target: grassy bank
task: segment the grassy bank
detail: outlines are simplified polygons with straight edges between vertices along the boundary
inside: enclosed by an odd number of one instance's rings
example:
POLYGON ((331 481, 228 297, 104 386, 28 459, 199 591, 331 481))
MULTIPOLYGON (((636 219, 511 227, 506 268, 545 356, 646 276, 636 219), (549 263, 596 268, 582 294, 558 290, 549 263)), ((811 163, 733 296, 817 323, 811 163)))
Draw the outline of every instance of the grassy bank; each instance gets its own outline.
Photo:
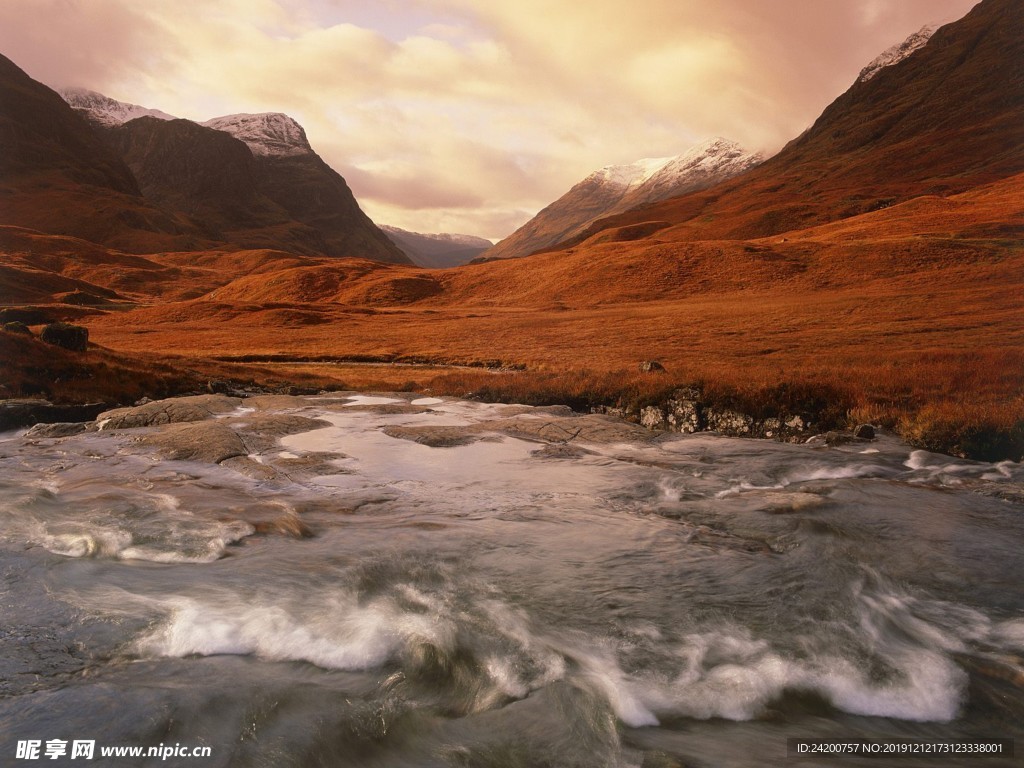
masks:
POLYGON ((0 358, 9 361, 0 377, 0 397, 42 397, 60 403, 106 402, 127 405, 142 397, 159 398, 208 391, 213 386, 278 392, 331 390, 406 391, 477 399, 482 401, 544 405, 563 404, 582 412, 608 407, 636 420, 644 408, 665 406, 683 391, 698 391, 702 409, 744 414, 757 426, 772 418, 798 416, 811 426, 806 433, 790 434, 793 439, 868 423, 893 431, 915 446, 959 456, 992 461, 1024 458, 1024 397, 1007 398, 1006 391, 1020 391, 1020 371, 1024 371, 1024 352, 1015 359, 982 351, 965 354, 934 352, 905 365, 879 364, 874 370, 818 367, 787 379, 775 371, 710 366, 704 370, 643 373, 638 370, 495 370, 426 365, 388 365, 301 363, 278 364, 238 363, 138 353, 127 355, 93 345, 84 353, 71 352, 18 333, 0 332, 0 358))

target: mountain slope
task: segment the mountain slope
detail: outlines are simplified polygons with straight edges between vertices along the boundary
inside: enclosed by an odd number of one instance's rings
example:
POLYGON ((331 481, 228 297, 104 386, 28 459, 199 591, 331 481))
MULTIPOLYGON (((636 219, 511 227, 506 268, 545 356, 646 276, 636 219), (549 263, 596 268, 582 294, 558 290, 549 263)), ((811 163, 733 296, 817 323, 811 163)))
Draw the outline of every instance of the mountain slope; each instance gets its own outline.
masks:
POLYGON ((528 255, 579 235, 598 218, 611 215, 676 195, 708 187, 744 172, 762 161, 761 155, 747 153, 735 143, 721 138, 714 138, 692 148, 682 155, 672 158, 644 159, 629 165, 607 166, 591 174, 509 236, 482 255, 486 258, 510 258, 528 255))
POLYGON ((155 242, 167 247, 183 242, 177 236, 183 231, 179 222, 146 203, 131 173, 119 157, 96 136, 87 123, 55 92, 32 79, 8 59, 0 55, 0 187, 0 224, 9 224, 129 247, 141 241, 155 242))
POLYGON ((613 229, 649 221, 663 221, 677 226, 657 232, 658 239, 709 239, 762 237, 855 215, 924 194, 952 194, 1024 171, 1024 35, 1024 5, 1014 0, 983 0, 964 18, 937 30, 927 44, 866 80, 859 80, 824 111, 812 127, 772 158, 744 176, 714 187, 600 221, 565 245, 577 243, 603 229, 613 229))
POLYGON ((382 229, 388 236, 416 265, 427 268, 438 269, 450 268, 468 263, 493 245, 489 240, 469 235, 451 234, 426 234, 407 231, 393 226, 382 225, 382 229))
POLYGON ((276 248, 309 255, 354 256, 392 263, 412 263, 363 213, 343 178, 319 158, 308 142, 300 124, 280 113, 229 115, 200 124, 175 118, 162 112, 114 100, 93 91, 66 89, 65 98, 127 163, 146 200, 171 214, 197 234, 182 246, 196 248, 217 244, 248 248, 276 248))
MULTIPOLYGON (((230 115, 207 121, 205 125, 232 135, 247 145, 254 158, 259 191, 299 223, 314 230, 319 241, 308 251, 334 256, 356 256, 382 262, 408 264, 412 262, 362 211, 343 177, 322 160, 309 145, 302 127, 288 116, 277 112, 253 115, 230 115)), ((258 247, 273 247, 268 241, 258 247)), ((286 242, 275 247, 289 247, 286 242)))

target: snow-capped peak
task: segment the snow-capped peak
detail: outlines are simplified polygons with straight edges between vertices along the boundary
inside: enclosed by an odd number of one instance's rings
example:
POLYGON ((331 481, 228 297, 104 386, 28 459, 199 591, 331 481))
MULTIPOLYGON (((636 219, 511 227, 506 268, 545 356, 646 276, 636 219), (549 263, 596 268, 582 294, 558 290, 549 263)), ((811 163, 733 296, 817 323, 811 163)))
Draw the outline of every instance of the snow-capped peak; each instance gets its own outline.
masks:
POLYGON ((204 126, 223 131, 246 143, 254 155, 275 156, 291 156, 313 154, 302 126, 292 118, 282 113, 268 113, 248 114, 244 113, 219 117, 203 122, 204 126))
POLYGON ((721 173, 727 170, 732 171, 731 175, 763 161, 761 154, 753 154, 746 151, 737 143, 720 137, 716 137, 698 144, 679 156, 671 159, 660 167, 649 179, 650 183, 667 184, 676 183, 680 178, 698 175, 708 176, 721 173))
POLYGON ((82 88, 65 88, 58 91, 62 98, 73 108, 85 113, 91 121, 109 127, 114 127, 139 117, 149 116, 164 120, 173 120, 175 117, 162 111, 116 100, 94 91, 82 88))
POLYGON ((600 169, 591 174, 590 179, 618 186, 629 188, 639 186, 656 173, 667 163, 674 159, 668 156, 661 158, 645 158, 630 164, 620 165, 610 165, 600 169))
POLYGON ((858 82, 868 81, 882 69, 897 63, 907 57, 912 53, 926 44, 935 31, 936 27, 930 24, 924 26, 918 31, 909 36, 906 40, 887 49, 860 71, 858 82))

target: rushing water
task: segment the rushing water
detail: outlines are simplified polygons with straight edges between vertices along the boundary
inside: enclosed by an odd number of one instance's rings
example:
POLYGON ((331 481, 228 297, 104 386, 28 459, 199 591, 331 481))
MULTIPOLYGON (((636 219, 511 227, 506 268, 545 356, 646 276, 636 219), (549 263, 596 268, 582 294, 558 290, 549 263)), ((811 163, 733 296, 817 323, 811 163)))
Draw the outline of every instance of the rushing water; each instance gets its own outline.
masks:
MULTIPOLYGON (((340 396, 257 399, 213 420, 244 435, 249 457, 221 464, 169 459, 145 439, 168 427, 90 432, 60 439, 0 435, 0 764, 14 764, 17 740, 94 739, 97 745, 209 745, 209 758, 94 758, 97 765, 368 766, 787 766, 786 737, 958 739, 1024 736, 1024 470, 1017 464, 984 465, 913 450, 891 438, 834 447, 698 436, 647 437, 624 426, 588 431, 577 424, 613 424, 607 417, 574 417, 564 412, 423 398, 340 396), (256 439, 263 418, 299 415, 324 421, 256 439)), ((933 757, 901 759, 903 766, 947 764, 933 757)), ((882 764, 844 757, 841 765, 882 764)), ((798 763, 834 766, 835 758, 798 763)))

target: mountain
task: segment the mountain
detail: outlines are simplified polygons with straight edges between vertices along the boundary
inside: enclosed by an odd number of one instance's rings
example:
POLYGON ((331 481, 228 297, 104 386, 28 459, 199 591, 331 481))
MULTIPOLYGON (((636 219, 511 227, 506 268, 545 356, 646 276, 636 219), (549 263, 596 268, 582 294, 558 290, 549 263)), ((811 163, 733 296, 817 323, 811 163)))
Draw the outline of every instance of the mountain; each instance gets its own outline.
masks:
POLYGON ((172 214, 181 225, 196 233, 188 247, 208 247, 215 243, 247 248, 274 248, 307 255, 354 256, 391 263, 410 263, 405 255, 363 213, 343 178, 321 160, 308 143, 303 128, 291 118, 279 113, 227 115, 198 124, 160 111, 121 102, 92 91, 68 89, 63 92, 69 103, 126 163, 145 200, 172 214))
POLYGON ((393 226, 383 225, 380 227, 396 245, 418 266, 434 269, 450 268, 468 263, 494 245, 491 241, 476 236, 457 234, 426 234, 407 231, 393 226))
POLYGON ((201 125, 228 133, 245 143, 255 156, 294 156, 315 154, 306 137, 304 129, 293 119, 282 113, 259 113, 227 115, 206 121, 201 125))
MULTIPOLYGON (((245 144, 253 155, 259 191, 296 221, 315 231, 318 240, 300 252, 339 256, 356 256, 389 263, 411 263, 408 258, 362 211, 344 179, 317 155, 308 142, 303 128, 289 116, 278 113, 228 115, 207 121, 204 126, 229 134, 245 144)), ((274 246, 266 242, 261 244, 249 243, 250 247, 288 247, 287 243, 274 246)))
POLYGON ((174 116, 161 111, 115 100, 97 92, 82 88, 63 88, 58 91, 61 97, 77 112, 92 124, 104 127, 113 127, 139 117, 152 117, 163 120, 174 120, 174 116))
POLYGON ((902 60, 918 49, 926 44, 934 32, 936 27, 930 25, 925 25, 917 32, 909 36, 906 40, 887 49, 862 69, 858 77, 858 82, 863 82, 872 78, 877 72, 902 60))
POLYGON ((483 254, 484 258, 511 258, 528 255, 579 235, 597 219, 688 192, 703 189, 743 173, 764 160, 761 155, 748 153, 734 142, 721 138, 714 138, 697 145, 678 157, 644 159, 628 165, 613 165, 595 171, 513 233, 483 254))
POLYGON ((255 159, 245 144, 225 133, 182 119, 165 120, 146 116, 104 129, 104 134, 131 170, 146 199, 166 210, 174 211, 185 216, 211 238, 248 245, 245 229, 257 229, 270 225, 287 226, 290 216, 259 192, 258 176, 255 159))
POLYGON ((742 239, 763 237, 854 216, 918 196, 955 194, 1024 171, 1024 37, 1017 32, 1024 27, 1024 4, 1014 0, 982 0, 965 18, 936 30, 926 44, 854 84, 825 109, 812 126, 773 157, 746 174, 704 191, 675 197, 649 207, 603 219, 564 244, 569 247, 599 232, 659 221, 658 239, 742 239))
POLYGON ((0 55, 0 199, 0 224, 15 225, 57 234, 71 235, 130 249, 142 243, 170 247, 184 244, 182 224, 144 200, 135 178, 122 160, 56 92, 35 81, 8 59, 0 55))

